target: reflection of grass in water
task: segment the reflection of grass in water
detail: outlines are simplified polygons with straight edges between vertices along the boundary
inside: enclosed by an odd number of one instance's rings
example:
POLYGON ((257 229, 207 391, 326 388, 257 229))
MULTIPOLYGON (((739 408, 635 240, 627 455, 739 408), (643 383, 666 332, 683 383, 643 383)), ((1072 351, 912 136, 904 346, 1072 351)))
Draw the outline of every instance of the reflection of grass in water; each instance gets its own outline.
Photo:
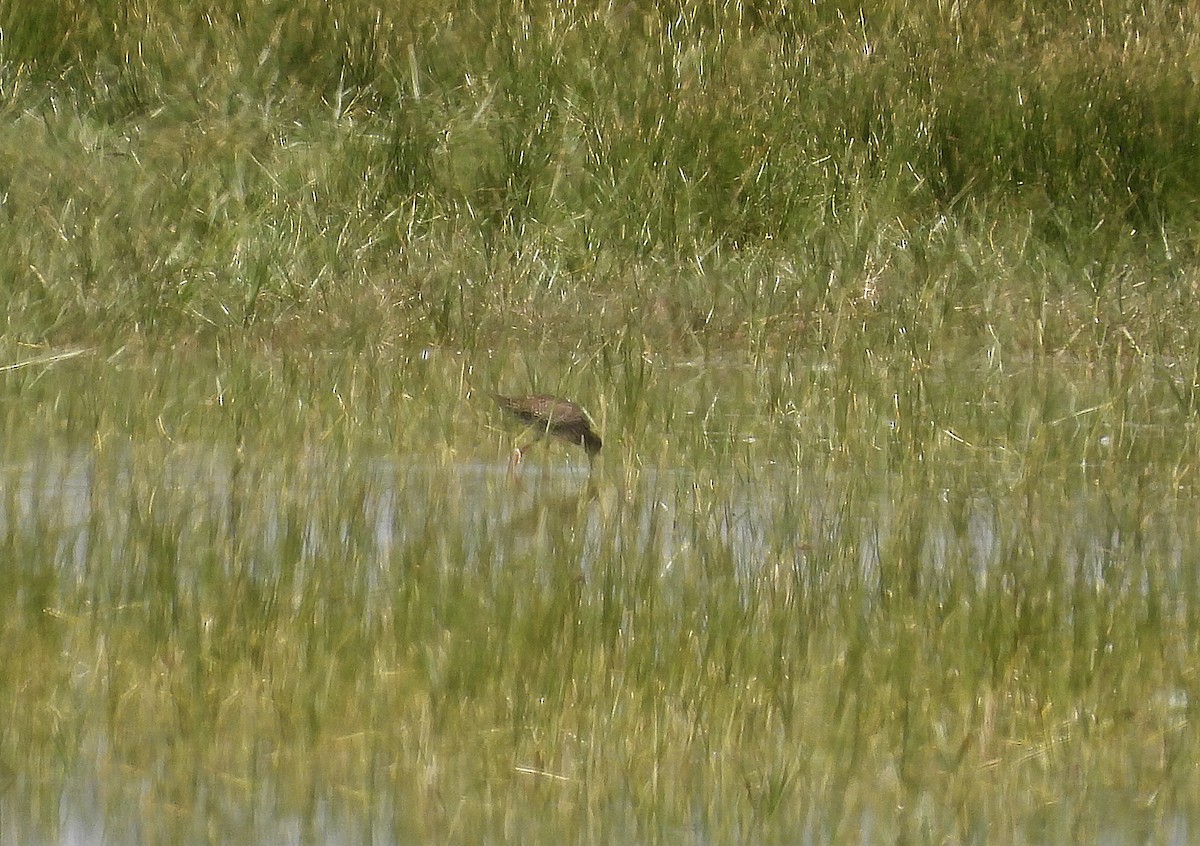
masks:
POLYGON ((785 361, 724 369, 647 367, 634 425, 610 411, 595 498, 553 466, 579 457, 552 451, 520 492, 505 479, 506 439, 478 443, 486 418, 445 390, 460 366, 451 359, 399 366, 312 364, 293 382, 284 367, 245 360, 226 366, 157 358, 158 384, 137 361, 124 370, 88 363, 27 387, 61 399, 57 411, 30 402, 30 419, 6 438, 3 614, 0 761, 14 774, 7 796, 53 827, 61 785, 81 772, 117 773, 100 789, 110 819, 137 819, 153 840, 270 830, 283 817, 426 839, 516 829, 529 836, 670 839, 683 827, 719 841, 755 831, 768 840, 811 829, 835 840, 986 828, 1016 842, 1036 831, 1088 834, 1156 825, 1155 806, 1193 815, 1188 767, 1197 737, 1186 716, 1195 692, 1195 529, 1186 494, 1168 480, 1190 476, 1193 426, 1129 427, 1159 408, 1152 380, 1137 382, 1115 402, 1090 378, 1031 367, 1020 379, 986 368, 968 376, 934 365, 922 373, 876 361, 810 371, 785 361), (67 528, 54 516, 61 445, 90 430, 83 512, 67 528), (42 417, 61 416, 64 441, 44 441, 42 417), (761 383, 775 383, 781 407, 761 406, 761 383), (358 398, 370 395, 409 410, 393 416, 358 398), (746 563, 740 525, 750 530, 757 559, 746 563), (476 459, 494 462, 494 473, 466 472, 476 459), (86 532, 82 570, 68 562, 86 532), (204 384, 220 371, 221 400, 204 384))

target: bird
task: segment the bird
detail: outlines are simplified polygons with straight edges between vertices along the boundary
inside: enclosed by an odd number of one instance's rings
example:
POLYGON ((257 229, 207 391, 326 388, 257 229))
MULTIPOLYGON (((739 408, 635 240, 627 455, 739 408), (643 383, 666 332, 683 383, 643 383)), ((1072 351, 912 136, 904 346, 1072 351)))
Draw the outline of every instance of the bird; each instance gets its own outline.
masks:
POLYGON ((514 450, 510 463, 510 471, 514 471, 527 450, 548 435, 584 448, 592 465, 603 444, 601 437, 596 433, 593 421, 583 408, 570 400, 548 395, 535 395, 519 397, 508 397, 494 393, 495 400, 506 412, 528 426, 534 437, 530 442, 514 450))

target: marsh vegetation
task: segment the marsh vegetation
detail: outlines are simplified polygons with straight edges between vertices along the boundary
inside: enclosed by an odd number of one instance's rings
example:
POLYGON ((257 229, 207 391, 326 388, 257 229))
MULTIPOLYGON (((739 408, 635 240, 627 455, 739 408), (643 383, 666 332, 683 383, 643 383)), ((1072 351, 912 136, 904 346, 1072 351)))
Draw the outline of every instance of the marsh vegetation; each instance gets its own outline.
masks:
POLYGON ((0 646, 0 843, 126 842, 1189 843, 1200 829, 1200 483, 1197 207, 1200 185, 1200 20, 1188 4, 629 3, 622 5, 108 2, 0 4, 0 646), (506 471, 514 439, 490 392, 568 395, 589 409, 605 442, 591 475, 583 452, 558 443, 529 452, 518 486, 506 471))

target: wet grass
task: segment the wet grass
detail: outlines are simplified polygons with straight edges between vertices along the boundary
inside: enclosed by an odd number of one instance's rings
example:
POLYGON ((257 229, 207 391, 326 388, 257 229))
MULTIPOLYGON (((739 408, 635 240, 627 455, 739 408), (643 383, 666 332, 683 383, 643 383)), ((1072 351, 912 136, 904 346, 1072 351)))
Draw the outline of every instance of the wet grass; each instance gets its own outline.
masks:
POLYGON ((576 9, 477 4, 186 6, 148 2, 0 6, 0 367, 0 842, 249 842, 1188 842, 1196 838, 1200 644, 1197 395, 1195 14, 1172 3, 1112 3, 1099 8, 697 3, 576 9), (591 479, 584 456, 559 444, 531 452, 519 483, 505 472, 515 433, 488 399, 489 391, 562 393, 592 411, 606 445, 591 479))
MULTIPOLYGON (((888 364, 639 361, 640 414, 607 410, 605 455, 590 486, 584 458, 558 448, 532 455, 521 487, 505 476, 510 435, 482 397, 446 388, 466 381, 461 356, 437 354, 405 361, 310 357, 300 391, 282 368, 228 366, 169 355, 152 362, 79 357, 7 389, 24 397, 44 387, 65 400, 56 410, 37 402, 20 424, 8 405, 4 490, 4 666, 6 802, 29 808, 6 838, 56 841, 70 824, 149 841, 245 836, 487 841, 508 838, 788 841, 805 832, 827 841, 1008 835, 1015 843, 1066 837, 1168 840, 1194 820, 1197 590, 1194 460, 1197 428, 1166 401, 1170 389, 1147 373, 1121 402, 1095 403, 1112 389, 1058 361, 1004 372, 980 360, 925 372, 926 394, 941 400, 899 407, 915 376, 888 364), (765 380, 796 402, 780 410, 757 404, 765 380), (82 796, 71 819, 60 816, 61 795, 82 796), (204 388, 220 372, 224 394, 204 388), (383 412, 410 401, 413 414, 383 412)), ((514 361, 480 361, 465 367, 470 379, 504 382, 514 361)), ((620 396, 621 371, 598 375, 620 396)))

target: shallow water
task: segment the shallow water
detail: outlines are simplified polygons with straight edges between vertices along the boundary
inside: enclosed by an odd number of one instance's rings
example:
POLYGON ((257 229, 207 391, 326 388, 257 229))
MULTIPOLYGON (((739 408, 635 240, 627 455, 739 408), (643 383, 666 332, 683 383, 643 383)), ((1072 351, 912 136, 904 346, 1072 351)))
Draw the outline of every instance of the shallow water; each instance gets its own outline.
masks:
MULTIPOLYGON (((1058 387, 1023 444, 984 414, 971 447, 957 436, 974 420, 918 430, 897 413, 899 399, 853 400, 842 420, 825 406, 755 405, 754 370, 685 365, 665 371, 672 399, 638 428, 611 436, 592 476, 582 455, 559 446, 534 451, 515 479, 507 466, 508 435, 446 412, 445 440, 401 433, 393 450, 368 439, 262 438, 256 444, 140 435, 70 438, 11 432, 0 467, 0 538, 4 542, 9 680, 0 692, 10 715, 0 733, 0 843, 505 841, 513 836, 605 842, 891 842, 948 826, 969 843, 972 814, 941 796, 955 786, 972 794, 1011 842, 1052 842, 1080 825, 1106 843, 1189 843, 1197 818, 1186 800, 1147 810, 1147 795, 1185 795, 1192 775, 1163 763, 1196 707, 1189 671, 1146 673, 1132 739, 1112 736, 1112 717, 1086 722, 1123 692, 1087 675, 1108 654, 1138 662, 1165 650, 1155 625, 1186 643, 1200 576, 1200 520, 1169 421, 1125 425, 1125 450, 1161 443, 1139 463, 1113 459, 1113 430, 1064 408, 1058 387), (872 698, 907 678, 829 678, 835 702, 863 702, 866 736, 821 712, 826 672, 853 670, 854 632, 899 619, 899 632, 936 628, 992 603, 997 633, 944 659, 954 672, 981 662, 1000 690, 925 705, 934 742, 968 711, 1041 714, 1073 695, 1081 727, 1050 724, 1045 737, 1003 733, 976 768, 954 769, 966 741, 931 751, 930 783, 908 787, 889 743, 868 738, 907 717, 908 702, 872 698), (726 744, 710 739, 705 706, 731 726, 743 706, 728 677, 759 650, 808 650, 826 663, 780 668, 760 714, 726 744), (1041 628, 1072 630, 1076 689, 1021 688, 1020 650, 1064 647, 1041 628), (814 721, 773 730, 804 751, 730 775, 731 759, 796 696, 814 721), (594 690, 593 721, 621 713, 619 692, 671 706, 626 737, 564 725, 594 690), (1089 779, 1024 782, 1067 738, 1089 779), (651 771, 607 772, 646 748, 657 750, 651 771), (747 797, 782 795, 771 826, 747 797), (448 717, 457 701, 478 704, 461 726, 448 717), (842 743, 857 751, 862 769, 845 775, 842 743), (699 794, 673 797, 669 785, 693 778, 699 794), (1107 773, 1145 771, 1122 789, 1107 773), (985 790, 1000 768, 1016 787, 985 790), (911 819, 888 813, 901 798, 914 804, 911 819), (387 734, 395 707, 408 723, 387 734), (808 782, 791 773, 815 760, 808 782), (689 714, 697 726, 668 732, 689 714), (1004 614, 1030 613, 1007 629, 1004 614), (818 732, 836 726, 829 746, 818 732)), ((914 698, 944 679, 920 676, 928 655, 911 670, 914 698)), ((740 682, 748 689, 776 670, 767 663, 740 682)), ((422 419, 412 431, 444 431, 422 419)), ((601 408, 615 429, 619 410, 601 408)))
POLYGON ((506 553, 543 543, 548 522, 583 539, 574 565, 586 577, 610 540, 600 529, 617 514, 627 530, 620 539, 660 561, 662 577, 689 565, 702 550, 718 544, 742 579, 754 581, 768 568, 803 567, 818 549, 851 550, 865 577, 877 580, 881 556, 889 555, 898 535, 919 534, 919 569, 933 579, 965 564, 975 579, 1002 576, 1008 539, 1032 522, 1052 524, 1069 575, 1100 583, 1129 578, 1109 566, 1115 552, 1135 540, 1144 555, 1153 557, 1160 578, 1194 577, 1195 501, 1190 495, 1160 491, 1163 506, 1136 519, 1115 510, 1112 493, 1081 476, 1075 488, 1037 514, 1028 512, 1015 494, 968 488, 919 490, 921 526, 912 526, 911 487, 887 475, 872 479, 873 490, 850 489, 862 482, 840 478, 827 467, 764 466, 753 475, 731 474, 720 480, 682 467, 642 467, 630 474, 604 469, 590 476, 585 463, 560 454, 527 464, 515 476, 504 461, 429 462, 420 458, 356 457, 350 468, 342 457, 311 454, 290 467, 264 455, 255 461, 223 448, 175 448, 154 459, 152 480, 131 449, 101 457, 85 447, 51 447, 0 469, 5 493, 0 502, 0 535, 55 540, 42 559, 14 563, 55 570, 69 581, 88 571, 89 562, 114 559, 129 541, 131 516, 141 508, 166 528, 184 534, 212 528, 249 537, 236 550, 250 570, 270 574, 282 532, 300 532, 300 569, 337 551, 352 533, 370 578, 408 547, 452 542, 459 567, 502 567, 506 553), (509 544, 484 543, 500 532, 509 544), (303 523, 288 525, 299 507, 303 523), (135 473, 141 475, 141 490, 132 489, 135 473))

